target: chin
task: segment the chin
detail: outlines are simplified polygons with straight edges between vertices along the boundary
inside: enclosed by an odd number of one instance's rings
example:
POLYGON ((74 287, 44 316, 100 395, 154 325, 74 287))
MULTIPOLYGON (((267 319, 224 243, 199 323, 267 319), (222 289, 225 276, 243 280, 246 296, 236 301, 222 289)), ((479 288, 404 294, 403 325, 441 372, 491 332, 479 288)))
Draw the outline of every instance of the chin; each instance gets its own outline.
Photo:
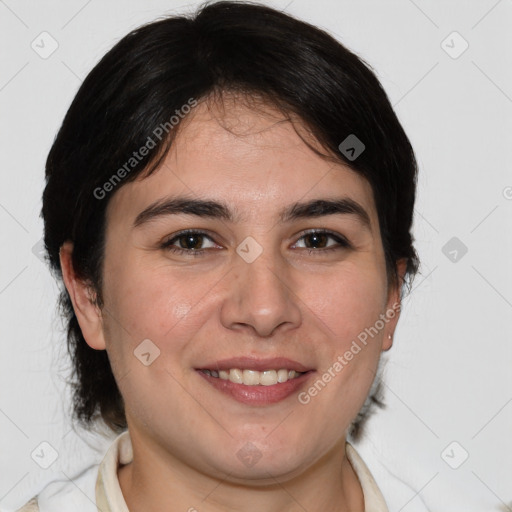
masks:
POLYGON ((308 465, 303 456, 297 458, 293 453, 288 457, 284 453, 275 452, 272 454, 262 455, 260 459, 255 462, 251 462, 243 463, 239 461, 233 462, 233 460, 225 461, 222 467, 218 467, 218 471, 225 480, 237 484, 251 485, 256 487, 261 486, 275 485, 277 480, 282 483, 303 473, 308 465))
POLYGON ((287 436, 288 432, 284 431, 281 436, 271 439, 276 434, 260 433, 259 437, 255 436, 247 436, 234 439, 208 454, 207 459, 217 475, 234 483, 241 483, 259 486, 275 484, 277 479, 285 481, 302 473, 308 466, 312 465, 325 449, 325 446, 305 446, 306 435, 295 441, 293 434, 287 436))

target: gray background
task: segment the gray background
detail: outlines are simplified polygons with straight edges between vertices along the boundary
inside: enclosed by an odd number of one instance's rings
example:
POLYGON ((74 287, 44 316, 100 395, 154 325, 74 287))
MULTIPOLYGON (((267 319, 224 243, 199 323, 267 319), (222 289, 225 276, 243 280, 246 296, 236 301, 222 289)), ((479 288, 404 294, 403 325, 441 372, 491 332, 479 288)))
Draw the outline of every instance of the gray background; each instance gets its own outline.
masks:
MULTIPOLYGON (((376 458, 413 489, 392 512, 412 510, 415 502, 422 499, 433 512, 512 510, 512 174, 511 170, 512 148, 512 1, 504 0, 434 2, 415 0, 377 1, 277 0, 268 3, 326 29, 373 67, 388 94, 417 154, 420 174, 414 231, 422 265, 411 295, 405 301, 394 344, 386 359, 385 388, 387 408, 371 418, 366 437, 357 447, 364 459, 376 458), (468 459, 456 469, 452 468, 468 453, 468 459)), ((85 465, 98 461, 110 441, 94 434, 73 430, 68 416, 69 394, 64 382, 68 366, 62 326, 55 312, 57 286, 37 254, 42 232, 40 213, 45 158, 64 115, 83 78, 106 51, 129 30, 164 13, 190 11, 197 2, 160 1, 56 1, 0 0, 0 138, 1 142, 0 233, 0 323, 2 327, 0 369, 0 506, 7 512, 21 505, 53 478, 74 477, 85 465), (46 440, 59 455, 48 469, 41 468, 30 456, 46 440), (52 49, 52 38, 59 47, 45 59, 39 55, 52 49)))

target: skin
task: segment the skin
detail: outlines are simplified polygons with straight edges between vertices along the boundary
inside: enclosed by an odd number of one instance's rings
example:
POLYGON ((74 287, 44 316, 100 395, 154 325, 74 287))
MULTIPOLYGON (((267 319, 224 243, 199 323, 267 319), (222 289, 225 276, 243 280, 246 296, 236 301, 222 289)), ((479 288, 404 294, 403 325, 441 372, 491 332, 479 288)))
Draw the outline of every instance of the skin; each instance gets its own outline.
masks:
MULTIPOLYGON (((353 339, 400 300, 398 287, 388 283, 378 219, 370 184, 345 165, 330 162, 315 154, 280 115, 269 107, 265 113, 225 100, 222 111, 200 104, 185 121, 162 167, 152 176, 119 186, 108 205, 104 278, 104 310, 95 306, 88 286, 74 275, 71 263, 72 243, 66 241, 61 250, 62 274, 85 338, 91 348, 107 351, 123 398, 134 452, 134 461, 118 470, 121 489, 130 511, 184 510, 217 511, 364 511, 362 487, 345 454, 346 431, 367 397, 382 351, 390 348, 399 313, 307 404, 298 403, 297 393, 276 404, 257 406, 242 404, 213 388, 194 370, 208 362, 236 356, 287 357, 316 369, 305 390, 350 348, 353 339), (224 201, 241 215, 236 222, 179 214, 159 218, 137 228, 131 227, 137 214, 153 202, 170 194, 224 201), (371 231, 352 213, 295 220, 284 225, 277 220, 277 211, 297 201, 343 196, 354 199, 368 212, 371 231), (205 249, 204 256, 174 254, 160 245, 179 231, 191 228, 206 230, 209 237, 194 246, 205 249), (305 247, 313 242, 303 231, 328 229, 346 237, 353 247, 324 252, 326 246, 337 247, 336 239, 326 238, 311 255, 305 247), (160 349, 160 356, 146 367, 132 354, 143 339, 150 339, 160 349), (235 252, 238 245, 250 235, 264 250, 256 260, 249 264, 235 252), (250 441, 262 456, 253 467, 245 466, 236 454, 250 441)), ((396 264, 403 278, 405 261, 396 264)))

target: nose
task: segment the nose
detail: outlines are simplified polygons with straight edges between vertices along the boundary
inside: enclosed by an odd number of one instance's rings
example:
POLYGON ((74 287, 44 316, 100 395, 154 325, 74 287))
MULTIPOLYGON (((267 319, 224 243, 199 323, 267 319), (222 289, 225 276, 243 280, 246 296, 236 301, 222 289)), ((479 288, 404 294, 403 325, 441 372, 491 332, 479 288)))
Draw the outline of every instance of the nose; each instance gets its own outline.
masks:
POLYGON ((224 277, 229 280, 221 310, 221 323, 227 328, 241 331, 249 330, 261 337, 271 337, 278 328, 285 331, 297 328, 301 323, 301 312, 299 306, 300 300, 294 292, 294 287, 289 270, 268 251, 264 251, 255 261, 248 263, 236 255, 232 270, 224 277))

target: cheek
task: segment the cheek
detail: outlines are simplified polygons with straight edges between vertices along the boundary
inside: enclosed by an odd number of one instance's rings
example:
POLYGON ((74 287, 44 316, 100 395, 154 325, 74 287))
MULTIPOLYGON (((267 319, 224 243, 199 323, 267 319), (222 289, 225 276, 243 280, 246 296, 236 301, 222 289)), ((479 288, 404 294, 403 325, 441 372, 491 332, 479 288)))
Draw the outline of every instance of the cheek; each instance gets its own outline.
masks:
POLYGON ((317 325, 326 333, 326 339, 321 348, 323 354, 322 365, 315 380, 302 397, 302 404, 308 403, 305 410, 315 410, 315 414, 332 416, 333 422, 326 425, 327 429, 343 425, 347 418, 353 418, 361 408, 374 379, 381 351, 382 332, 373 330, 378 323, 385 304, 386 292, 386 284, 377 268, 366 267, 365 272, 355 266, 338 274, 336 279, 317 281, 315 286, 310 286, 306 302, 310 307, 317 325))
POLYGON ((126 265, 122 270, 116 272, 112 275, 111 284, 114 290, 110 304, 116 320, 125 331, 129 334, 133 341, 137 339, 152 338, 162 343, 168 335, 181 329, 193 318, 192 312, 198 308, 198 304, 208 287, 202 277, 181 276, 176 272, 164 267, 152 268, 137 267, 132 270, 126 265))
POLYGON ((180 384, 184 377, 183 370, 180 366, 194 337, 204 322, 201 305, 201 299, 209 288, 200 276, 193 278, 181 276, 165 267, 138 267, 125 265, 110 274, 107 324, 108 339, 107 346, 110 363, 122 395, 129 398, 128 405, 132 414, 140 414, 146 423, 154 412, 151 408, 158 404, 164 404, 177 414, 185 414, 187 410, 187 393, 180 384), (164 387, 167 393, 159 395, 154 391, 164 387))
POLYGON ((323 279, 314 281, 314 286, 309 280, 309 285, 304 288, 305 302, 318 321, 319 326, 323 325, 327 335, 333 342, 333 348, 339 351, 356 339, 361 332, 375 324, 383 310, 386 295, 385 284, 381 275, 377 270, 369 269, 362 271, 354 266, 347 268, 335 275, 327 276, 323 279))

